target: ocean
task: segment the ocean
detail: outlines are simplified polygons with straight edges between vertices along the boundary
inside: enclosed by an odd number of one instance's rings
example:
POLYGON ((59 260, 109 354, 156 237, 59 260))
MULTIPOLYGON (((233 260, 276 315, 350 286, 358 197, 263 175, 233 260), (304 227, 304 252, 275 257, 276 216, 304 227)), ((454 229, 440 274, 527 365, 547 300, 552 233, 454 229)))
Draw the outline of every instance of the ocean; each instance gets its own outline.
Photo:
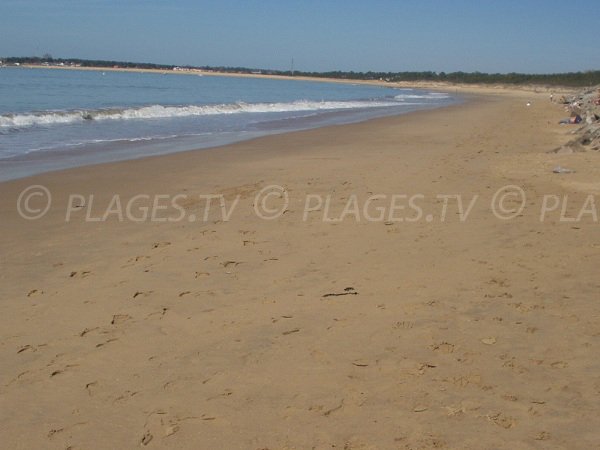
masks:
POLYGON ((85 165, 222 145, 269 134, 361 121, 377 117, 400 114, 422 109, 443 106, 456 102, 457 98, 445 93, 346 83, 217 76, 189 74, 41 69, 2 67, 0 71, 0 181, 18 178, 43 172, 85 165))

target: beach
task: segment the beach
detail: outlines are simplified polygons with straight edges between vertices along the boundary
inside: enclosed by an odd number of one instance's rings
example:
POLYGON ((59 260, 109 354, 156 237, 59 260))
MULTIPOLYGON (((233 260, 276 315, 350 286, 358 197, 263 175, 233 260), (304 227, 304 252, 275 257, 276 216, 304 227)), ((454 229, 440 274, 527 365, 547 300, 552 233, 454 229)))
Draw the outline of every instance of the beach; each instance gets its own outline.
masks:
POLYGON ((157 72, 78 70, 56 70, 40 68, 8 67, 0 71, 0 95, 4 100, 0 107, 0 182, 56 170, 141 157, 220 146, 271 134, 357 122, 460 102, 461 94, 383 86, 274 78, 203 76, 178 76, 179 72, 172 72, 171 76, 157 72))
POLYGON ((548 100, 548 93, 488 89, 470 92, 465 104, 367 121, 263 137, 217 148, 77 168, 0 183, 1 299, 0 440, 6 448, 167 448, 256 449, 594 448, 600 438, 598 412, 600 393, 598 271, 600 240, 592 199, 600 195, 598 152, 565 154, 547 153, 572 139, 572 127, 557 125, 564 109, 548 100), (52 198, 46 213, 42 194, 23 204, 21 194, 31 186, 42 186, 52 198), (552 173, 556 166, 568 167, 573 173, 552 173))

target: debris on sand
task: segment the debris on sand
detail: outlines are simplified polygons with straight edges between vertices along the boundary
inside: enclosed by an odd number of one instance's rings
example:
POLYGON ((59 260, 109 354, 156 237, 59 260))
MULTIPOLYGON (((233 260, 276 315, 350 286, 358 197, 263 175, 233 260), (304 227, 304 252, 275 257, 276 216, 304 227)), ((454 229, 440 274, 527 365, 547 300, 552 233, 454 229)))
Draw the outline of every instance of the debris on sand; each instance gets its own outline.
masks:
POLYGON ((358 295, 358 292, 352 287, 345 287, 344 292, 338 293, 331 293, 325 294, 321 297, 325 298, 328 297, 333 297, 349 295, 358 295))

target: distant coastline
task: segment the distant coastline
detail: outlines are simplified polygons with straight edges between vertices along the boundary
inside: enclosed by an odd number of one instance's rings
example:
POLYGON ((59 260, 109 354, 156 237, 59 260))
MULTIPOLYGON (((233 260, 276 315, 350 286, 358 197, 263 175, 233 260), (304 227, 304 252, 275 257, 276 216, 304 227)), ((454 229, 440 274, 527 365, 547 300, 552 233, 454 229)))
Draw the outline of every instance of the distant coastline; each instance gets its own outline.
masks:
POLYGON ((600 70, 593 70, 582 72, 554 73, 548 74, 457 72, 413 71, 395 72, 376 72, 334 71, 320 72, 308 71, 263 69, 240 67, 182 66, 121 61, 93 60, 73 58, 53 58, 50 54, 42 57, 0 57, 0 66, 14 66, 34 68, 142 72, 153 73, 174 73, 181 74, 290 79, 299 79, 307 81, 328 81, 372 84, 389 86, 439 88, 453 89, 457 87, 484 87, 505 88, 521 90, 540 89, 575 88, 600 84, 600 70))
POLYGON ((435 89, 439 91, 483 94, 487 93, 500 94, 504 92, 512 94, 519 92, 525 94, 529 93, 552 92, 560 94, 565 93, 571 93, 575 88, 571 86, 559 86, 535 84, 524 84, 520 85, 501 83, 488 84, 484 83, 463 83, 423 80, 403 81, 368 80, 297 75, 285 75, 266 73, 229 72, 196 68, 183 70, 120 67, 53 65, 31 64, 20 64, 18 68, 39 69, 114 72, 145 73, 168 75, 208 76, 256 78, 339 83, 358 84, 402 88, 427 89, 435 89))

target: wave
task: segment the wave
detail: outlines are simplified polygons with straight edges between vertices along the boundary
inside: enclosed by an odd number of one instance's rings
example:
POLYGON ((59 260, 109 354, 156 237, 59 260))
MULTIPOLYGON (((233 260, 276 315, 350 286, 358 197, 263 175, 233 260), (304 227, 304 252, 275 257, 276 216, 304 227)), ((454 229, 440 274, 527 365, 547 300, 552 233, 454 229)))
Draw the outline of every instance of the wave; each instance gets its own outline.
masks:
MULTIPOLYGON (((272 113, 283 112, 340 110, 368 108, 398 106, 400 99, 398 95, 395 99, 375 100, 347 101, 311 101, 303 100, 286 103, 256 103, 252 104, 240 102, 231 104, 174 106, 154 105, 135 108, 122 108, 87 110, 55 111, 48 111, 17 114, 5 114, 0 116, 0 128, 22 128, 34 126, 81 123, 88 121, 115 120, 148 119, 170 118, 247 113, 272 113)), ((427 98, 422 96, 417 96, 413 98, 427 98)))
POLYGON ((449 99, 451 96, 445 93, 440 93, 432 92, 425 94, 420 95, 418 94, 400 94, 393 97, 397 100, 414 99, 425 99, 434 100, 449 99))

